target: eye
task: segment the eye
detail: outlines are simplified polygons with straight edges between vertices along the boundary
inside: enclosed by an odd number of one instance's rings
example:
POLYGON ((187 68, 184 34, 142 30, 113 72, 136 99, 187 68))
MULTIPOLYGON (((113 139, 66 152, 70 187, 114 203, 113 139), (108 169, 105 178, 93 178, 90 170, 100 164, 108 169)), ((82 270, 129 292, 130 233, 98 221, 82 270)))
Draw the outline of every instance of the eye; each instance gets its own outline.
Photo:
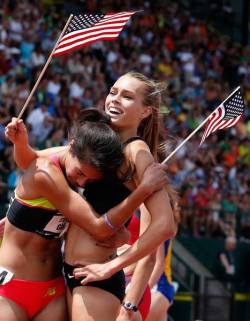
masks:
POLYGON ((124 95, 124 99, 125 98, 130 100, 134 98, 128 95, 124 95))

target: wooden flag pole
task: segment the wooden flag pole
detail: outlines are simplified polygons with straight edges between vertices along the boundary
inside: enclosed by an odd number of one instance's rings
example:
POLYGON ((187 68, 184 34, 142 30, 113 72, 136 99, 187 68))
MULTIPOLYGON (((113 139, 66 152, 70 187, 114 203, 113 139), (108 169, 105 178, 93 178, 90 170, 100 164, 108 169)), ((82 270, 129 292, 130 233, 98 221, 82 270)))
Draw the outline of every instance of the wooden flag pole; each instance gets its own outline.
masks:
MULTIPOLYGON (((176 153, 190 138, 208 121, 211 116, 213 112, 196 128, 180 145, 178 145, 176 149, 172 152, 163 160, 162 164, 165 164, 172 156, 176 154, 176 153)), ((222 103, 220 105, 222 104, 229 98, 238 90, 239 90, 240 86, 238 86, 222 103)))
POLYGON ((175 150, 168 155, 163 161, 161 164, 165 164, 175 153, 176 155, 176 153, 189 139, 208 121, 211 116, 211 114, 194 130, 182 143, 181 143, 177 146, 175 150))
POLYGON ((28 97, 17 118, 19 120, 22 116, 32 97, 35 91, 49 64, 52 58, 54 52, 57 46, 65 32, 73 16, 73 14, 71 14, 68 19, 57 41, 47 61, 39 75, 39 76, 28 97))

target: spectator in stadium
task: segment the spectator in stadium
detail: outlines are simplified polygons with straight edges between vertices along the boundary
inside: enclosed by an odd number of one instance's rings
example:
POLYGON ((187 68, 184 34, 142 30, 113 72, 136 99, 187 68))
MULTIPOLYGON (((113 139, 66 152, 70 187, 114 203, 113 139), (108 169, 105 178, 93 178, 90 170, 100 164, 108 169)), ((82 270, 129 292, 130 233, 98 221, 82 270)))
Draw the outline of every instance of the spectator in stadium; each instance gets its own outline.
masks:
POLYGON ((231 283, 234 279, 236 272, 236 263, 235 252, 237 244, 237 240, 235 236, 234 235, 230 235, 225 238, 224 243, 224 248, 219 254, 219 260, 218 265, 220 271, 220 276, 226 283, 228 288, 231 289, 232 287, 232 283, 231 283))

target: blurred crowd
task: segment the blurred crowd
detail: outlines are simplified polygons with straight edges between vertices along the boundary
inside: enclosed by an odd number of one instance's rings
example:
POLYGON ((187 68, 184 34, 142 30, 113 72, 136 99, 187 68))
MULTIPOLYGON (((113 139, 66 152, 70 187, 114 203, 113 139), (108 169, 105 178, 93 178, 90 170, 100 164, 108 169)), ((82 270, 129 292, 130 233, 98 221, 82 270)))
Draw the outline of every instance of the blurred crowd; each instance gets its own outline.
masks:
MULTIPOLYGON (((101 8, 105 12, 143 9, 143 12, 134 15, 121 34, 117 41, 98 42, 69 54, 58 58, 53 58, 23 117, 29 129, 31 145, 39 149, 67 143, 67 128, 77 117, 81 109, 93 106, 100 108, 104 106, 104 98, 113 82, 122 74, 130 70, 136 70, 167 84, 168 89, 163 98, 162 113, 164 117, 166 148, 168 153, 192 132, 239 84, 243 88, 246 105, 250 104, 250 49, 232 41, 209 24, 194 17, 191 12, 182 9, 176 2, 148 1, 127 1, 126 5, 119 1, 82 1, 82 11, 97 11, 101 8)), ((176 157, 169 164, 169 174, 172 182, 180 194, 182 221, 179 233, 185 235, 221 237, 231 235, 250 239, 250 110, 247 106, 243 120, 234 127, 226 130, 221 130, 207 138, 203 145, 198 147, 202 134, 202 129, 178 152, 176 157)), ((13 160, 12 147, 4 136, 4 128, 13 116, 17 116, 25 102, 63 27, 68 15, 61 6, 48 6, 45 1, 5 1, 0 9, 0 181, 0 197, 1 215, 3 215, 20 173, 13 160)))

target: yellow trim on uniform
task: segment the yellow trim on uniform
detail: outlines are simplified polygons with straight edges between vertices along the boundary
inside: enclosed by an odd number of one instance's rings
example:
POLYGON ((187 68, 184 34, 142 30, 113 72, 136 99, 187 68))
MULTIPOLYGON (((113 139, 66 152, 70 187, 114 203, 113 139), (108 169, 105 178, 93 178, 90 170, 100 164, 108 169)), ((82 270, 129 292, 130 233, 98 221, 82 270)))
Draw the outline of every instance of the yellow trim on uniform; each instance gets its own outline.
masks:
POLYGON ((171 269, 171 263, 172 247, 172 240, 170 240, 169 243, 165 260, 165 274, 168 282, 171 284, 173 283, 171 269))
POLYGON ((35 199, 27 200, 21 198, 17 196, 16 192, 14 197, 22 202, 26 203, 28 205, 35 207, 39 207, 47 209, 56 209, 54 205, 53 205, 44 197, 39 198, 35 199))

